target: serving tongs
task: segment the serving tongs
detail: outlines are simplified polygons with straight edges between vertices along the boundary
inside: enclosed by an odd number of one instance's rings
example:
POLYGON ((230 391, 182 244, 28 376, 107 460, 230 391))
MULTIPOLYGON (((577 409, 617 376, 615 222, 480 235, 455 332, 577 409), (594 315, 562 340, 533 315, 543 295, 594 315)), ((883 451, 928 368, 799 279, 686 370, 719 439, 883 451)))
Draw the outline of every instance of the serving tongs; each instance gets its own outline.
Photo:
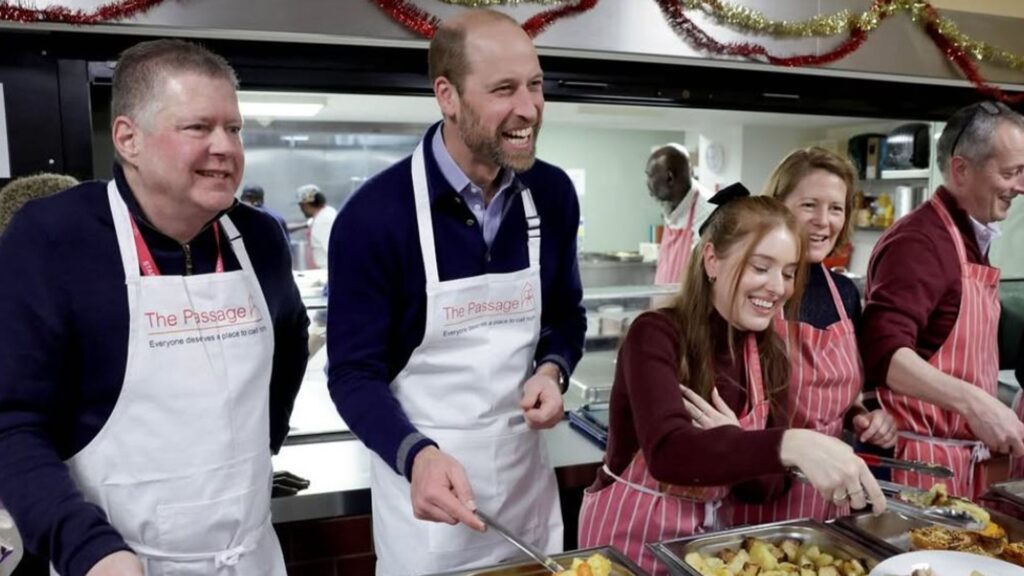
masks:
POLYGON ((905 492, 913 492, 918 490, 908 486, 882 480, 877 480, 879 486, 887 497, 887 507, 893 511, 908 517, 967 531, 980 531, 986 526, 966 511, 942 506, 931 506, 925 507, 912 504, 901 499, 900 495, 905 492))
POLYGON ((955 475, 950 468, 928 462, 903 460, 885 457, 872 454, 855 453, 860 458, 869 466, 909 471, 941 478, 951 478, 955 475))
POLYGON ((474 513, 490 528, 493 529, 504 538, 521 550, 531 558, 541 564, 551 573, 557 574, 565 570, 559 563, 542 552, 529 543, 521 539, 515 535, 489 515, 479 510, 474 513))

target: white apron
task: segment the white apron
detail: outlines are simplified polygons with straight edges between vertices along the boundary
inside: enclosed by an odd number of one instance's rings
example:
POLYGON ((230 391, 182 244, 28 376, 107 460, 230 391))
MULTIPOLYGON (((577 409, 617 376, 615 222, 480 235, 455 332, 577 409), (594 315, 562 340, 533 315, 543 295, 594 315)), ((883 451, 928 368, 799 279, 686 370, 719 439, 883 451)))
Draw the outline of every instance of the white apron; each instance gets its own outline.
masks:
MULTIPOLYGON (((390 388, 414 426, 460 462, 468 474, 478 508, 491 514, 513 531, 549 553, 562 551, 563 529, 556 480, 541 434, 526 427, 519 404, 523 383, 531 373, 540 326, 541 307, 540 262, 540 222, 529 189, 521 193, 528 225, 529 267, 517 272, 485 275, 440 282, 438 272, 422 141, 412 157, 412 176, 419 235, 426 276, 426 320, 424 338, 390 388)), ((403 575, 431 573, 489 565, 520 556, 517 550, 492 531, 482 534, 463 526, 416 520, 413 515, 409 481, 392 470, 379 456, 373 453, 371 471, 373 525, 378 575, 403 575)))
MULTIPOLYGON (((219 218, 242 270, 192 276, 160 276, 156 267, 113 181, 107 191, 126 277, 130 324, 126 371, 121 393, 112 414, 96 437, 66 464, 85 498, 100 507, 144 564, 147 576, 238 575, 285 575, 282 551, 270 521, 271 457, 269 446, 269 387, 274 344, 272 324, 266 302, 240 236, 228 217, 219 218), (147 274, 140 275, 140 262, 147 274)), ((223 269, 218 245, 218 270, 223 269)))

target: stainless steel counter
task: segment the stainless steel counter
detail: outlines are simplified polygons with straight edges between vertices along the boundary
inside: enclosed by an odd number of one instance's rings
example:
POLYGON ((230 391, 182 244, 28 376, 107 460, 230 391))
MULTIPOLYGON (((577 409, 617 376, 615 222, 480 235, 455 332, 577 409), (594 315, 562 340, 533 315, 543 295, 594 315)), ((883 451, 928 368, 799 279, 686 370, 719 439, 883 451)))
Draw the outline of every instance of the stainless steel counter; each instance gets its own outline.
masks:
MULTIPOLYGON (((273 521, 277 523, 355 515, 370 513, 370 451, 357 439, 285 446, 273 460, 275 470, 286 470, 310 480, 310 487, 294 496, 275 498, 272 502, 273 521)), ((571 428, 565 420, 552 429, 542 432, 556 471, 598 464, 603 456, 603 451, 571 428)))

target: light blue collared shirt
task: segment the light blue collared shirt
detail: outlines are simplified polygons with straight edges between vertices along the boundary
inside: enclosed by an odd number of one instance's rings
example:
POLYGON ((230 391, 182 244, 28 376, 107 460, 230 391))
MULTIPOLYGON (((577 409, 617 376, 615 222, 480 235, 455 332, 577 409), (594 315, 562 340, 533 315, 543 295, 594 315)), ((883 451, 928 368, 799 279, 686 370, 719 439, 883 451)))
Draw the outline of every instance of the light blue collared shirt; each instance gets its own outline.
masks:
POLYGON ((500 182, 497 192, 489 205, 485 206, 483 190, 472 182, 455 162, 445 147, 441 127, 436 132, 431 143, 432 151, 441 172, 447 181, 459 194, 482 227, 485 243, 490 247, 501 223, 509 195, 504 192, 512 185, 515 175, 512 170, 502 168, 499 174, 500 182))

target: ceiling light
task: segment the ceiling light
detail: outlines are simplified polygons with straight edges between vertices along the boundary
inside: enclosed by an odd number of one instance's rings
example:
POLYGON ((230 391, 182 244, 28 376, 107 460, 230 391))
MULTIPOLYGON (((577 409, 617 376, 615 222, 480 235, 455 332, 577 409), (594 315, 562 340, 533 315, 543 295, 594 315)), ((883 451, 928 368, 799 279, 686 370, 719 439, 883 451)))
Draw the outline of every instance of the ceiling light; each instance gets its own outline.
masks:
POLYGON ((240 101, 239 106, 242 115, 246 117, 298 118, 315 117, 323 108, 325 104, 319 103, 275 102, 262 102, 240 101))

